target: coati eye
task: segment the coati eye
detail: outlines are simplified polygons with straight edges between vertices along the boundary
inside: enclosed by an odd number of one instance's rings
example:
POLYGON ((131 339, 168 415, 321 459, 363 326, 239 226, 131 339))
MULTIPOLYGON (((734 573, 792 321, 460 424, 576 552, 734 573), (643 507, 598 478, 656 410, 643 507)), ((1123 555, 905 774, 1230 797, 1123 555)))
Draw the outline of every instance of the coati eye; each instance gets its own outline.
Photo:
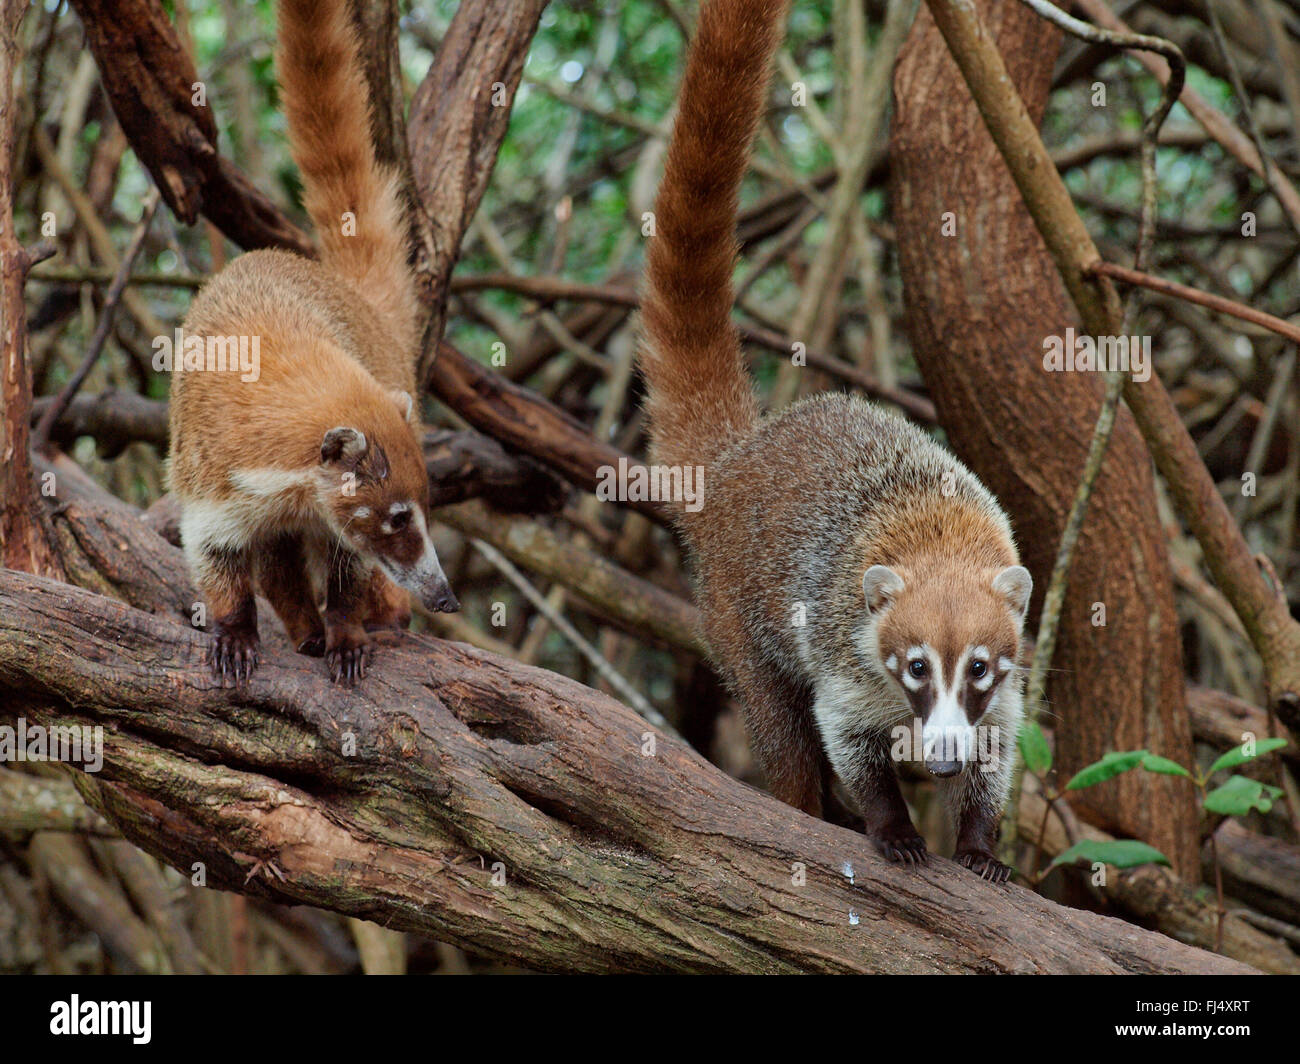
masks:
POLYGON ((980 679, 984 677, 987 673, 987 663, 980 660, 976 660, 971 663, 970 668, 970 673, 973 678, 980 679))
POLYGON ((400 531, 404 529, 409 525, 411 518, 411 512, 408 510, 401 510, 391 516, 389 523, 394 532, 400 531))
POLYGON ((908 669, 913 678, 919 679, 925 676, 927 669, 925 661, 918 659, 910 662, 908 669))

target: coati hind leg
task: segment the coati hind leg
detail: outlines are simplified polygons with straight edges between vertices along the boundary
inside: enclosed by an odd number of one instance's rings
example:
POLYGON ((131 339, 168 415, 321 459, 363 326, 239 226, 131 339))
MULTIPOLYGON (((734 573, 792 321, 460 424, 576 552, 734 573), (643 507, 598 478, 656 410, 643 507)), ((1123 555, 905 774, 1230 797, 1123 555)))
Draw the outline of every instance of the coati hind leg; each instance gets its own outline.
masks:
POLYGON ((364 626, 364 611, 370 580, 370 568, 358 556, 341 545, 335 545, 331 551, 327 573, 326 606, 324 617, 326 663, 333 681, 351 683, 365 676, 370 654, 370 641, 364 626))
POLYGON ((284 625, 291 643, 299 653, 319 657, 325 653, 325 631, 310 578, 302 539, 299 535, 285 534, 276 537, 258 550, 256 560, 257 584, 284 625))
POLYGON ((811 694, 770 671, 761 671, 746 667, 731 672, 743 706, 743 715, 751 751, 764 775, 769 791, 778 799, 814 817, 821 817, 827 775, 825 757, 810 714, 811 694))
POLYGON ((215 638, 207 658, 213 677, 224 686, 248 682, 258 663, 260 645, 252 586, 251 559, 248 549, 202 543, 192 527, 188 537, 183 524, 182 537, 202 595, 211 614, 210 630, 215 638))

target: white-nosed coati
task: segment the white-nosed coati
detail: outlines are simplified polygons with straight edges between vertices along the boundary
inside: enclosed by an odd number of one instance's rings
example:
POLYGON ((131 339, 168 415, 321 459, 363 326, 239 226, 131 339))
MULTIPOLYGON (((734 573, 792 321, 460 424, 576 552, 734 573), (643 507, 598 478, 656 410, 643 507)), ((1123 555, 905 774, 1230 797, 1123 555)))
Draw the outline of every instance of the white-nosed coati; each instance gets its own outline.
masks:
POLYGON ((945 787, 957 824, 956 859, 989 879, 1004 880, 1010 873, 994 856, 1000 812, 1008 790, 1022 713, 1019 634, 1033 583, 1019 561, 1007 518, 989 492, 958 461, 917 428, 866 401, 837 394, 810 398, 761 418, 731 319, 738 191, 766 96, 771 58, 781 38, 787 0, 710 0, 704 4, 688 58, 648 249, 642 365, 647 385, 653 462, 670 467, 704 466, 708 493, 699 512, 680 511, 677 518, 695 560, 708 641, 716 662, 741 700, 752 749, 775 796, 813 815, 821 815, 832 768, 855 798, 868 833, 890 859, 909 862, 925 860, 926 845, 912 824, 891 762, 892 730, 921 718, 925 763, 945 787))
POLYGON ((273 250, 253 251, 231 262, 194 300, 183 329, 197 356, 176 351, 171 392, 170 485, 181 503, 183 545, 209 611, 215 641, 210 656, 211 671, 224 682, 246 681, 257 664, 258 640, 253 594, 258 587, 270 601, 300 652, 325 656, 333 679, 351 681, 365 675, 371 629, 408 623, 410 591, 430 610, 458 609, 424 523, 429 486, 417 433, 414 368, 417 351, 417 307, 397 178, 377 163, 370 137, 368 97, 345 0, 280 0, 277 60, 292 151, 302 175, 306 206, 321 239, 320 262, 273 250), (204 339, 256 337, 261 364, 250 375, 203 362, 204 339))

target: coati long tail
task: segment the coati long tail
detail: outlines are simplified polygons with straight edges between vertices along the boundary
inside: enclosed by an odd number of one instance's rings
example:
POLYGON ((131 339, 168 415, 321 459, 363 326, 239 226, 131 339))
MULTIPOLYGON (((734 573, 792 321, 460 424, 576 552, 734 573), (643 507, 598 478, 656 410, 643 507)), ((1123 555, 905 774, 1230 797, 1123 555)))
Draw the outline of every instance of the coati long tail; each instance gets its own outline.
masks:
POLYGON ((673 466, 708 464, 733 440, 754 428, 759 411, 730 314, 734 296, 732 278, 737 252, 735 229, 739 186, 749 161, 751 144, 764 107, 772 57, 782 36, 787 0, 712 0, 704 5, 686 63, 677 116, 654 214, 655 233, 649 242, 643 309, 645 340, 640 358, 647 383, 653 461, 673 466))
POLYGON ((396 175, 377 161, 370 137, 370 110, 367 86, 359 60, 356 33, 349 19, 347 0, 280 0, 277 63, 292 154, 302 174, 305 205, 320 238, 323 264, 349 281, 382 316, 405 353, 415 351, 416 301, 407 264, 408 246, 400 188, 396 175))

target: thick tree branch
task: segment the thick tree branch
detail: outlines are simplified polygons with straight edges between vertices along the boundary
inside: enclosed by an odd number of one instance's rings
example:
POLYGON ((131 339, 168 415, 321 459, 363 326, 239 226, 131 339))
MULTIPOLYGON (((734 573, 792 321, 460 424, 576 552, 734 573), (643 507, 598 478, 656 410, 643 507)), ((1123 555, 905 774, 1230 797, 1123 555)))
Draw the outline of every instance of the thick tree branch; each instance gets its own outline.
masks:
MULTIPOLYGON (((431 368, 431 386, 434 393, 475 428, 543 462, 581 489, 593 492, 600 481, 601 467, 618 468, 620 458, 635 464, 637 460, 593 437, 584 425, 536 394, 483 367, 444 341, 439 346, 439 354, 431 368)), ((628 505, 663 525, 668 523, 667 512, 656 502, 629 502, 628 505)))
POLYGON ((185 224, 193 224, 201 212, 242 248, 279 247, 314 256, 312 242, 228 160, 217 153, 217 126, 203 88, 203 102, 195 103, 202 88, 197 72, 158 0, 74 0, 73 6, 80 17, 114 111, 137 157, 149 170, 169 207, 185 224))
POLYGON ((432 516, 466 535, 487 541, 518 563, 573 590, 605 616, 637 632, 647 632, 667 644, 702 656, 706 655, 697 607, 649 582, 636 577, 595 552, 562 539, 537 522, 525 518, 494 514, 475 502, 440 510, 432 516))
POLYGON ((252 686, 236 696, 212 687, 201 660, 206 639, 180 623, 45 579, 0 573, 0 682, 8 693, 4 713, 43 723, 101 725, 107 732, 104 771, 76 777, 83 795, 136 844, 192 875, 201 865, 209 885, 287 902, 325 907, 541 969, 600 971, 1246 972, 1246 967, 1123 923, 1059 907, 1023 890, 992 887, 941 859, 927 870, 903 870, 876 857, 864 837, 805 816, 720 773, 679 742, 658 734, 647 756, 648 726, 624 707, 569 680, 461 646, 409 636, 379 652, 373 677, 354 692, 330 685, 316 662, 272 644, 252 686))
POLYGON ((450 274, 459 256, 461 241, 481 201, 507 126, 526 55, 546 0, 465 0, 459 7, 431 67, 412 99, 407 129, 414 180, 423 212, 419 267, 429 286, 422 294, 430 310, 423 357, 418 372, 419 381, 428 382, 443 331, 450 274))

